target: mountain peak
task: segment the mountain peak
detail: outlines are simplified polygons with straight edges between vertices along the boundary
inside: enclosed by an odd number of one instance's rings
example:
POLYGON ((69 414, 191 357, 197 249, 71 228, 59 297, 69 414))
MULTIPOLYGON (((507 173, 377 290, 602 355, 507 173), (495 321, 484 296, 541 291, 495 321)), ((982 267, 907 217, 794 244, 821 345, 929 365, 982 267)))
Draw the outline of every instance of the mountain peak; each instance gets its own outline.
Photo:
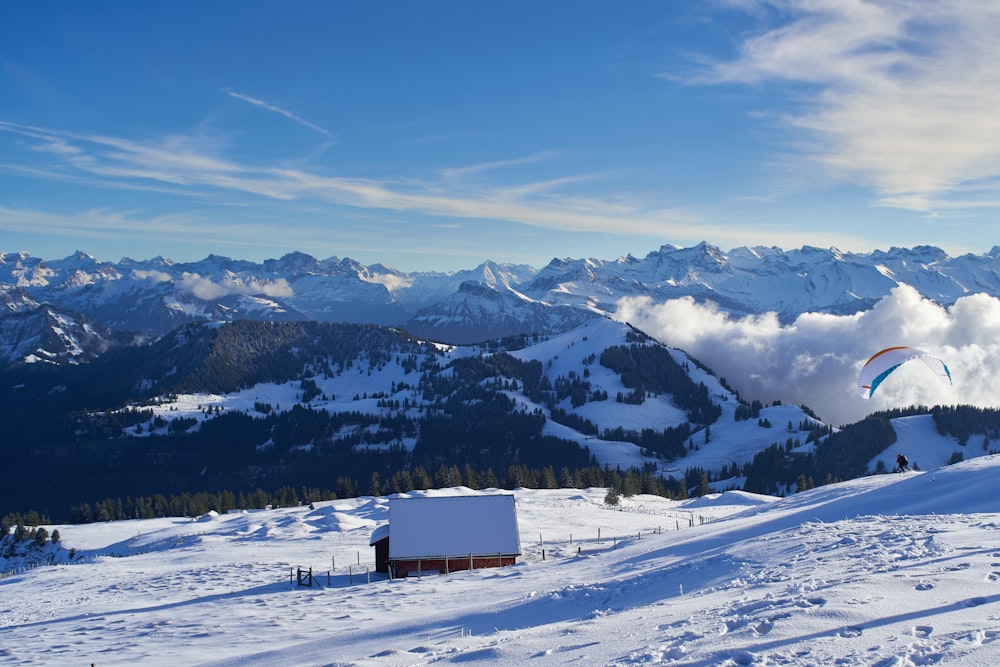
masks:
MULTIPOLYGON (((200 262, 177 264, 161 257, 146 261, 101 262, 84 252, 47 263, 26 253, 0 255, 0 284, 22 291, 7 291, 7 311, 21 311, 36 303, 51 302, 119 329, 161 335, 187 321, 216 319, 289 319, 361 322, 400 326, 440 305, 442 312, 453 312, 454 300, 503 298, 506 331, 553 333, 570 320, 554 313, 556 307, 582 309, 589 313, 614 313, 623 297, 648 297, 660 302, 682 297, 713 301, 722 309, 737 314, 777 313, 788 322, 804 312, 853 313, 870 307, 900 283, 912 286, 925 298, 948 307, 973 287, 977 291, 1000 297, 1000 245, 988 254, 953 258, 932 245, 856 254, 806 245, 787 252, 773 245, 725 251, 705 241, 686 249, 668 243, 640 258, 630 255, 617 260, 553 258, 540 272, 526 266, 485 261, 472 270, 404 273, 379 264, 366 265, 347 257, 321 260, 298 250, 260 263, 211 254, 200 262), (224 315, 209 308, 197 292, 232 295, 224 315)), ((436 338, 446 340, 455 317, 450 316, 435 333, 436 338)), ((470 317, 494 318, 485 310, 470 310, 462 324, 471 328, 470 317)))

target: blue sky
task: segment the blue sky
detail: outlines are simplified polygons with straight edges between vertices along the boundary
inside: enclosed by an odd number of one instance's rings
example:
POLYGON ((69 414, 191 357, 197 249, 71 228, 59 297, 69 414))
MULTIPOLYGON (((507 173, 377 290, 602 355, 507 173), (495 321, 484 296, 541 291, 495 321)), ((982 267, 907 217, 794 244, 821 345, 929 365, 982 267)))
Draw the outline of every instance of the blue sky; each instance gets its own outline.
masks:
POLYGON ((640 256, 665 244, 819 246, 859 252, 931 243, 953 254, 985 252, 1000 241, 1000 5, 986 0, 867 2, 852 0, 556 2, 180 2, 25 2, 0 4, 0 250, 54 259, 81 249, 101 259, 166 257, 187 262, 213 253, 257 261, 298 249, 321 258, 337 256, 409 270, 470 269, 485 259, 542 266, 552 258, 640 256))

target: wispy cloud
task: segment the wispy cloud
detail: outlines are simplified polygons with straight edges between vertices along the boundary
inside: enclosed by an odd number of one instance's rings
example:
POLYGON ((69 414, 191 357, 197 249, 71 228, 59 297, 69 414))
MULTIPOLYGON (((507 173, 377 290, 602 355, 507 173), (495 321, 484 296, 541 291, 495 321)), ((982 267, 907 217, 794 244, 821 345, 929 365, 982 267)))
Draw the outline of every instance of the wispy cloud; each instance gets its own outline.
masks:
POLYGON ((288 110, 262 100, 228 89, 222 89, 226 94, 235 99, 243 101, 255 106, 281 115, 300 125, 323 135, 331 139, 335 138, 331 132, 307 120, 288 110))
POLYGON ((1000 7, 997 3, 979 0, 929 1, 901 0, 875 3, 861 0, 761 0, 742 4, 760 10, 756 17, 781 17, 781 21, 741 43, 739 58, 714 65, 699 81, 705 84, 738 82, 753 85, 784 81, 800 85, 784 99, 794 106, 780 121, 804 140, 803 153, 824 165, 831 174, 872 185, 881 204, 923 211, 931 201, 957 198, 981 207, 995 207, 996 195, 967 200, 961 190, 964 185, 1000 176, 1000 7))
MULTIPOLYGON (((152 215, 138 210, 118 210, 102 208, 75 211, 68 213, 34 209, 0 206, 0 232, 17 233, 85 239, 104 239, 119 240, 133 238, 147 241, 153 244, 167 240, 184 245, 184 239, 190 239, 191 244, 200 250, 207 245, 236 245, 267 248, 275 246, 273 231, 244 224, 221 222, 214 217, 195 214, 152 215)), ((288 236, 294 240, 296 235, 292 231, 288 236)))
POLYGON ((539 160, 546 154, 446 171, 448 175, 430 179, 402 178, 376 180, 329 175, 298 168, 243 164, 206 150, 205 139, 176 135, 145 142, 104 135, 86 135, 21 125, 0 121, 0 130, 35 140, 34 151, 49 156, 46 164, 4 164, 5 169, 30 171, 34 177, 46 172, 53 178, 97 178, 107 187, 178 187, 177 192, 202 198, 210 192, 242 193, 283 201, 306 200, 359 208, 417 212, 436 216, 510 221, 552 229, 675 237, 694 219, 691 213, 669 208, 646 207, 593 197, 581 197, 565 190, 554 196, 559 188, 579 181, 582 177, 528 182, 517 185, 470 183, 461 176, 539 160))
MULTIPOLYGON (((224 146, 202 137, 175 135, 142 141, 104 135, 86 135, 0 121, 0 132, 13 133, 30 143, 29 153, 40 157, 36 160, 13 154, 0 159, 0 170, 99 187, 147 191, 197 199, 207 205, 255 206, 266 200, 287 206, 294 201, 314 214, 329 206, 348 207, 361 211, 415 213, 437 218, 488 222, 506 221, 547 230, 609 234, 696 243, 705 239, 730 247, 759 244, 759 236, 765 233, 769 243, 790 248, 804 243, 851 248, 867 248, 866 240, 849 238, 842 233, 789 229, 776 225, 769 229, 707 222, 711 216, 692 208, 665 206, 643 195, 601 194, 601 182, 609 175, 593 173, 517 182, 486 178, 492 171, 540 162, 556 154, 544 151, 518 158, 440 171, 418 178, 409 175, 383 179, 357 178, 326 174, 314 169, 240 163, 222 156, 224 146)), ((273 235, 257 233, 221 222, 211 225, 213 237, 226 242, 259 246, 268 244, 273 235)), ((81 232, 86 219, 93 234, 104 234, 117 223, 119 214, 84 212, 67 225, 81 232)), ((174 219, 163 217, 138 226, 135 220, 122 223, 125 230, 148 229, 151 234, 174 219)), ((35 231, 69 229, 59 219, 43 212, 38 215, 47 223, 35 231)), ((0 224, 15 225, 26 216, 7 216, 0 224)), ((204 220, 183 230, 199 236, 204 220)), ((290 239, 297 232, 286 224, 285 235, 290 239)))
POLYGON ((545 161, 559 155, 559 151, 541 151, 527 156, 507 160, 487 162, 461 167, 444 169, 441 174, 447 179, 458 179, 472 174, 476 174, 545 161))

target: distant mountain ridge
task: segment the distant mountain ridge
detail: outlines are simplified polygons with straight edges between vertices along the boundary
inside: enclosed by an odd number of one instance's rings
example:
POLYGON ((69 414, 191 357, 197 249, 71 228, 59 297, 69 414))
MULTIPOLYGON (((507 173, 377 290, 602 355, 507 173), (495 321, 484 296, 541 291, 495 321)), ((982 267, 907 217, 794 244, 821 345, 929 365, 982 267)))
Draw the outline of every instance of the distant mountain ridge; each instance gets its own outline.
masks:
POLYGON ((74 365, 91 361, 108 350, 125 342, 124 338, 101 323, 91 321, 84 316, 47 304, 26 312, 0 317, 0 359, 19 360, 26 363, 47 362, 74 365))
MULTIPOLYGON (((848 314, 868 309, 901 283, 911 286, 926 298, 946 306, 965 295, 983 292, 1000 298, 1000 245, 983 254, 954 257, 930 245, 857 254, 807 246, 789 252, 776 247, 742 247, 725 252, 708 242, 686 248, 666 244, 642 258, 594 259, 554 259, 540 271, 524 265, 485 262, 473 269, 454 272, 403 272, 378 264, 367 266, 349 258, 318 259, 299 251, 259 263, 211 255, 198 262, 176 263, 164 258, 104 262, 82 252, 57 260, 43 260, 26 253, 0 253, 0 319, 38 309, 44 304, 81 315, 114 331, 159 336, 182 324, 197 321, 321 321, 366 323, 401 327, 418 336, 454 343, 469 343, 526 333, 559 334, 593 317, 613 313, 620 298, 644 296, 660 301, 684 297, 713 302, 735 314, 777 313, 784 322, 806 312, 848 314)), ((25 361, 8 355, 1 358, 7 364, 25 361)), ((17 341, 5 340, 8 349, 19 349, 17 341)))

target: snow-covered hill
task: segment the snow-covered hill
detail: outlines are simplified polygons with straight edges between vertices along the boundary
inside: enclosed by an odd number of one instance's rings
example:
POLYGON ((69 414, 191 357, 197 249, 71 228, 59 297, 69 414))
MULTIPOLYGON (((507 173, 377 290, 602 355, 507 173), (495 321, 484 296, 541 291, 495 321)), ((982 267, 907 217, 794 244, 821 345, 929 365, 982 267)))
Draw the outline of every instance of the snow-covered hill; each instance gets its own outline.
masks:
MULTIPOLYGON (((807 454, 816 446, 811 431, 826 427, 800 405, 762 405, 752 418, 746 418, 747 405, 719 379, 681 350, 667 348, 647 338, 644 344, 665 350, 690 379, 691 385, 705 385, 709 399, 718 409, 718 418, 707 427, 693 422, 671 393, 648 392, 640 403, 616 400, 630 390, 619 373, 599 362, 604 351, 629 344, 638 335, 625 324, 597 317, 565 333, 531 340, 511 355, 525 362, 535 362, 549 388, 571 380, 586 383, 585 400, 575 405, 571 394, 552 404, 534 397, 527 387, 516 384, 502 392, 515 401, 515 409, 527 413, 541 412, 546 418, 542 434, 577 443, 591 452, 599 465, 626 469, 653 465, 663 476, 680 478, 691 468, 709 472, 713 479, 726 467, 750 463, 756 454, 773 445, 791 446, 792 453, 807 454), (690 426, 691 432, 679 457, 674 455, 658 457, 626 438, 646 430, 656 432, 690 426), (555 410, 592 425, 593 430, 552 417, 555 410)), ((432 355, 414 360, 397 352, 374 364, 362 358, 335 373, 317 367, 289 375, 291 380, 258 382, 231 392, 173 391, 153 402, 145 401, 149 417, 131 424, 124 435, 139 438, 176 432, 172 422, 186 423, 185 430, 198 430, 200 424, 221 414, 241 413, 260 418, 259 405, 266 404, 269 410, 288 412, 297 406, 335 415, 368 415, 372 418, 397 421, 401 417, 417 420, 442 399, 419 388, 430 364, 438 365, 441 378, 452 378, 456 360, 490 355, 478 346, 437 346, 432 355), (315 386, 308 396, 303 393, 303 379, 315 386), (409 406, 402 410, 392 404, 409 406)), ((963 446, 953 437, 938 434, 930 414, 891 420, 898 440, 878 458, 886 470, 894 469, 895 453, 904 452, 912 462, 922 468, 944 466, 957 456, 971 458, 991 453, 981 434, 963 446)), ((418 439, 416 435, 401 436, 394 430, 372 428, 361 449, 387 449, 398 445, 412 451, 418 439), (373 435, 383 433, 381 442, 373 435)), ((742 487, 745 479, 723 479, 723 486, 742 487)), ((311 434, 292 448, 312 448, 311 434)), ((176 379, 176 366, 170 362, 168 381, 176 379)), ((878 460, 872 460, 867 469, 875 472, 878 460)), ((260 448, 269 446, 264 441, 252 443, 260 448)), ((155 388, 156 377, 145 380, 155 388)), ((354 431, 344 428, 346 438, 354 431)))
MULTIPOLYGON (((691 446, 680 460, 661 461, 632 442, 600 435, 618 429, 626 432, 659 431, 688 425, 692 419, 669 392, 649 392, 641 402, 629 403, 615 398, 633 389, 625 385, 620 374, 600 363, 601 354, 611 347, 627 345, 638 335, 625 324, 597 317, 565 333, 535 339, 511 354, 517 359, 534 362, 550 388, 570 380, 586 382, 585 401, 575 406, 569 394, 550 407, 522 386, 503 391, 526 413, 540 412, 547 417, 543 432, 588 448, 601 466, 628 468, 657 463, 665 476, 696 466, 716 473, 724 466, 747 463, 762 449, 790 438, 802 444, 810 434, 801 424, 820 424, 797 405, 763 407, 758 418, 738 419, 739 398, 681 350, 667 351, 675 363, 683 368, 692 385, 705 384, 709 401, 718 406, 719 416, 706 435, 702 424, 692 424, 691 446), (596 433, 552 419, 552 411, 557 409, 591 423, 596 433)), ((439 395, 425 395, 418 389, 428 361, 439 363, 441 377, 451 377, 453 361, 485 354, 480 346, 450 346, 438 348, 435 358, 414 363, 397 354, 378 364, 369 365, 363 360, 337 374, 317 369, 307 374, 307 380, 315 383, 316 391, 304 399, 301 379, 259 383, 229 393, 175 392, 153 404, 148 420, 129 427, 129 436, 142 437, 171 432, 171 422, 178 420, 200 423, 219 414, 205 409, 209 405, 227 413, 240 412, 257 416, 257 405, 263 403, 288 411, 298 404, 334 414, 357 413, 389 418, 399 412, 386 405, 405 403, 410 407, 402 412, 414 420, 441 401, 439 395)), ((398 441, 388 430, 386 442, 366 441, 365 448, 389 447, 400 444, 412 450, 416 436, 398 441)), ((663 346, 647 338, 643 344, 666 350, 663 346)))
POLYGON ((87 317, 49 305, 44 305, 30 311, 14 313, 0 319, 0 365, 41 363, 60 364, 78 364, 90 361, 108 350, 122 343, 121 337, 102 323, 90 321, 87 317))
MULTIPOLYGON (((618 511, 603 506, 604 489, 515 490, 522 556, 514 567, 390 581, 374 574, 370 532, 387 520, 387 499, 366 497, 298 507, 204 516, 199 519, 163 519, 57 527, 62 536, 61 548, 46 547, 55 565, 23 570, 24 559, 5 563, 15 573, 0 580, 0 664, 197 665, 355 665, 371 667, 442 664, 529 665, 992 665, 1000 663, 1000 551, 995 538, 1000 519, 1000 504, 994 491, 1000 458, 992 456, 928 472, 878 475, 816 489, 781 499, 729 491, 682 502, 641 495, 624 500, 618 511), (289 581, 294 569, 312 567, 315 587, 299 588, 289 581)), ((468 492, 451 489, 421 492, 434 495, 468 492)))
POLYGON ((562 331, 597 313, 613 313, 620 298, 646 296, 658 301, 690 296, 739 314, 776 313, 786 322, 805 312, 853 313, 870 308, 899 284, 910 285, 928 300, 947 306, 974 292, 1000 296, 1000 246, 985 254, 952 257, 931 246, 856 254, 809 247, 787 251, 772 247, 739 248, 726 252, 705 242, 690 248, 664 246, 643 258, 595 259, 555 259, 542 269, 490 262, 465 271, 406 273, 377 264, 368 266, 347 258, 317 259, 300 252, 257 263, 210 255, 200 262, 174 263, 167 259, 103 261, 81 252, 60 260, 46 261, 23 253, 0 254, 0 293, 6 310, 23 310, 44 302, 76 311, 116 329, 161 334, 181 323, 198 320, 230 321, 235 319, 351 321, 398 326, 406 325, 436 339, 457 342, 495 338, 512 333, 550 333, 562 331))

